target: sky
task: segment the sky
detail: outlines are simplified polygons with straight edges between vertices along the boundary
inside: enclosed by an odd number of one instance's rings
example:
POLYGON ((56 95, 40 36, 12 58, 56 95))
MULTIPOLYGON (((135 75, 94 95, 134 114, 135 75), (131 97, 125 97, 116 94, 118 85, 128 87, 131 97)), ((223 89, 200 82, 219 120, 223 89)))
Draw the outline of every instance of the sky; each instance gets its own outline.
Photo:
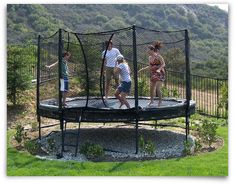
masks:
POLYGON ((207 4, 211 6, 216 6, 223 10, 226 10, 224 11, 228 12, 228 4, 226 3, 222 4, 207 4))

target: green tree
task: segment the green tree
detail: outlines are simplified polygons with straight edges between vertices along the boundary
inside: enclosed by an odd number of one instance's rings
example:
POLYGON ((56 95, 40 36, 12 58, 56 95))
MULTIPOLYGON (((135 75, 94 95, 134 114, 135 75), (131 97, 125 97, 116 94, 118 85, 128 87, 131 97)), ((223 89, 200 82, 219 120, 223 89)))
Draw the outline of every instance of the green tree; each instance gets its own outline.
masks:
POLYGON ((9 101, 15 105, 20 101, 18 101, 22 92, 29 88, 31 83, 32 75, 30 71, 30 67, 34 65, 35 65, 35 55, 34 50, 35 52, 35 47, 29 47, 25 48, 20 46, 8 46, 7 51, 7 96, 9 101))

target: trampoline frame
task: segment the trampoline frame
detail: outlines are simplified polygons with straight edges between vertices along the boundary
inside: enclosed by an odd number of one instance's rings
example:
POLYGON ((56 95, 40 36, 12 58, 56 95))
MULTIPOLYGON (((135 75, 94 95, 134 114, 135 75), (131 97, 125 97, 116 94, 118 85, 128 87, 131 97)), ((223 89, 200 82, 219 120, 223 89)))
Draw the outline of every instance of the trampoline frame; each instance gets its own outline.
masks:
MULTIPOLYGON (((132 27, 124 28, 119 30, 128 29, 132 30, 133 40, 133 52, 134 84, 134 94, 135 106, 130 109, 121 110, 113 109, 99 109, 88 107, 89 89, 88 83, 86 89, 87 95, 87 99, 86 106, 79 108, 66 108, 62 106, 62 93, 60 90, 60 80, 59 80, 62 76, 61 66, 62 60, 62 55, 63 49, 62 42, 62 31, 66 31, 59 28, 58 55, 59 63, 58 67, 59 71, 58 80, 58 92, 59 96, 58 107, 57 109, 48 109, 40 105, 40 101, 39 98, 40 94, 39 90, 40 80, 40 65, 41 35, 38 36, 37 69, 37 118, 39 125, 39 139, 41 139, 41 117, 45 117, 49 118, 58 119, 60 122, 60 127, 62 134, 62 147, 61 152, 57 157, 63 157, 64 147, 65 145, 64 140, 66 132, 66 126, 65 128, 67 122, 78 122, 78 129, 77 138, 78 138, 80 127, 82 121, 87 122, 129 122, 135 125, 135 129, 136 135, 135 134, 136 146, 136 153, 138 153, 138 142, 139 138, 138 133, 139 122, 141 121, 154 120, 167 119, 179 117, 185 117, 185 136, 186 142, 189 134, 189 118, 191 113, 192 115, 195 111, 195 102, 191 101, 191 85, 190 66, 189 61, 190 43, 187 29, 183 30, 185 34, 185 58, 186 80, 186 98, 178 109, 170 108, 148 109, 144 110, 139 108, 138 99, 138 84, 137 61, 136 32, 136 27, 134 24, 132 27), (109 119, 105 120, 100 118, 103 113, 106 118, 109 113, 109 119), (168 111, 174 111, 176 116, 171 116, 168 111), (92 119, 84 119, 89 117, 92 117, 92 119), (117 115, 123 115, 118 117, 117 115)), ((82 44, 76 32, 75 35, 80 43, 85 63, 87 75, 88 76, 86 57, 82 44)), ((77 155, 77 142, 75 148, 75 155, 77 155)), ((104 104, 103 96, 101 96, 104 104)), ((109 40, 110 41, 113 35, 112 35, 109 40)), ((119 31, 118 29, 113 31, 119 31)))

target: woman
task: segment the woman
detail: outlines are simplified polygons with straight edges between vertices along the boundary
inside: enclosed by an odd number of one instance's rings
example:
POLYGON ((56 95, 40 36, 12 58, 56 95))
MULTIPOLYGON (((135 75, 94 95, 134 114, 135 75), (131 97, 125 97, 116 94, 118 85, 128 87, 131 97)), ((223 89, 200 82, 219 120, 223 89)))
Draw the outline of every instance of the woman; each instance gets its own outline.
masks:
POLYGON ((119 74, 121 79, 121 83, 118 87, 115 92, 115 97, 120 100, 120 104, 119 108, 120 108, 124 105, 126 105, 127 108, 130 108, 130 106, 127 100, 126 99, 127 94, 129 94, 131 88, 131 84, 130 69, 127 62, 124 59, 123 55, 118 55, 116 59, 116 60, 118 64, 114 71, 117 75, 119 74))
POLYGON ((156 41, 153 45, 149 45, 148 48, 148 53, 149 57, 148 58, 149 62, 149 66, 146 67, 139 70, 139 72, 143 71, 148 69, 150 72, 150 101, 148 104, 148 106, 152 105, 154 102, 154 97, 156 93, 156 91, 159 98, 158 106, 161 106, 162 102, 162 96, 161 89, 162 83, 165 79, 165 71, 164 66, 165 68, 165 63, 163 58, 160 54, 159 51, 161 47, 162 49, 162 42, 158 41, 156 41))

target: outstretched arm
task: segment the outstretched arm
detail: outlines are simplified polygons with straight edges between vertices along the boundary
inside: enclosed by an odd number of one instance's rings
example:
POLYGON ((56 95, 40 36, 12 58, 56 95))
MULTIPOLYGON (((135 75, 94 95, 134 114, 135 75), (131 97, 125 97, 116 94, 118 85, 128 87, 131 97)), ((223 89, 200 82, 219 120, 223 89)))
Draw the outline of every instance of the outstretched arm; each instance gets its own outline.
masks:
POLYGON ((148 66, 144 68, 143 68, 138 71, 139 73, 145 70, 148 70, 149 68, 149 66, 148 66))
POLYGON ((58 62, 57 60, 56 62, 48 66, 47 64, 46 67, 46 68, 50 69, 59 63, 58 62))

